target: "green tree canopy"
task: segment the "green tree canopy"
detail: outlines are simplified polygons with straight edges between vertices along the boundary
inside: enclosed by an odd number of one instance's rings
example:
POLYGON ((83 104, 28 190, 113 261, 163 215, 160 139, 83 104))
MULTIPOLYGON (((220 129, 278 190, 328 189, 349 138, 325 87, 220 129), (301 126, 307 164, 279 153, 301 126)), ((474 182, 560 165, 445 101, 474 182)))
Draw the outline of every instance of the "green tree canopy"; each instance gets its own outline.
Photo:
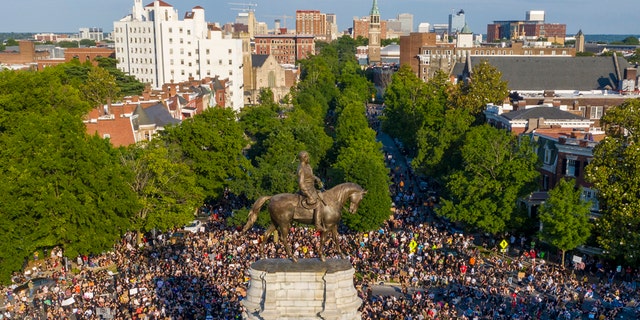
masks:
POLYGON ((133 174, 131 186, 132 191, 136 193, 140 208, 132 220, 137 229, 147 231, 154 229, 163 231, 182 226, 194 218, 196 210, 204 201, 203 192, 196 182, 196 176, 182 158, 181 150, 176 145, 172 145, 173 149, 169 149, 159 138, 151 141, 144 141, 121 150, 120 158, 123 165, 129 169, 133 174))
POLYGON ((417 145, 417 132, 422 127, 428 102, 428 96, 425 91, 425 84, 416 76, 408 65, 403 65, 392 77, 392 81, 385 91, 385 108, 383 112, 382 123, 382 129, 387 133, 403 142, 406 148, 410 150, 415 150, 417 145))
POLYGON ((604 214, 597 222, 598 243, 613 258, 623 259, 629 263, 635 263, 640 262, 640 216, 636 213, 640 212, 640 165, 640 149, 636 147, 640 142, 639 134, 640 128, 640 100, 630 98, 620 105, 609 109, 601 119, 606 128, 607 136, 594 147, 592 162, 586 167, 586 178, 598 192, 598 197, 604 214))
POLYGON ((172 149, 171 144, 177 144, 183 152, 182 156, 196 174, 198 186, 202 188, 207 199, 214 199, 221 195, 225 187, 229 186, 234 179, 243 179, 251 165, 243 154, 243 150, 248 143, 238 122, 234 111, 227 108, 209 108, 202 113, 190 119, 183 121, 180 126, 170 127, 166 129, 163 137, 172 149))
POLYGON ((519 142, 516 136, 507 131, 497 129, 485 124, 480 126, 474 127, 467 133, 461 151, 463 162, 463 167, 452 174, 446 185, 450 199, 444 199, 437 213, 454 221, 467 223, 489 233, 495 234, 506 231, 510 226, 510 222, 515 218, 513 214, 516 210, 517 200, 528 194, 536 188, 538 174, 536 167, 538 159, 531 146, 529 140, 523 138, 519 142))
POLYGON ((482 112, 488 103, 493 103, 499 105, 509 96, 509 92, 507 82, 502 79, 502 73, 486 61, 483 61, 473 66, 473 71, 469 80, 459 82, 458 90, 454 91, 451 97, 453 106, 461 107, 466 109, 478 118, 482 120, 482 112))
POLYGON ((130 172, 119 164, 119 159, 108 141, 96 136, 87 136, 81 118, 63 110, 46 113, 26 112, 21 115, 13 114, 14 126, 0 135, 0 161, 5 164, 0 171, 0 176, 4 182, 0 187, 4 199, 0 208, 0 242, 2 246, 0 253, 0 274, 5 281, 11 272, 19 270, 23 260, 37 249, 60 246, 68 258, 80 254, 97 253, 110 248, 125 231, 131 230, 130 219, 138 208, 135 195, 128 186, 130 172))
POLYGON ((575 180, 562 179, 556 187, 549 191, 549 197, 540 208, 540 221, 542 224, 542 229, 539 233, 540 239, 549 243, 559 249, 563 252, 562 264, 563 268, 565 264, 564 253, 569 250, 572 250, 585 243, 590 236, 591 225, 589 221, 591 204, 581 198, 582 189, 576 186, 575 180))

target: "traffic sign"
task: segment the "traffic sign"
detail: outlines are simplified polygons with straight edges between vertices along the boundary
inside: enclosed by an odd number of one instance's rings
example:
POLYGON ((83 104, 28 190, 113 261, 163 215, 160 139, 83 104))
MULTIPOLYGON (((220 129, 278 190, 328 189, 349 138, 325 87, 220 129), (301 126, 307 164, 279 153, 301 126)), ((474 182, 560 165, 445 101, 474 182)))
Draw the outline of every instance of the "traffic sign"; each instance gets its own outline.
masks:
POLYGON ((500 242, 500 246, 502 249, 506 249, 507 245, 508 247, 508 242, 504 239, 500 242))

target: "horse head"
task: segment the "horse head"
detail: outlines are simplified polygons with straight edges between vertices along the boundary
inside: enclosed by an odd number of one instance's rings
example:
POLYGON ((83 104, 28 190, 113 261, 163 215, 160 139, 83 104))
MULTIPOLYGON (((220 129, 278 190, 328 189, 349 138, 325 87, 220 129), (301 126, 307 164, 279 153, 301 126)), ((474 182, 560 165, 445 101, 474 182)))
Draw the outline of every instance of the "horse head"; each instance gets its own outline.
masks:
POLYGON ((363 197, 367 192, 366 190, 362 190, 360 191, 356 191, 352 193, 349 197, 350 203, 349 207, 349 211, 351 214, 355 214, 363 197))

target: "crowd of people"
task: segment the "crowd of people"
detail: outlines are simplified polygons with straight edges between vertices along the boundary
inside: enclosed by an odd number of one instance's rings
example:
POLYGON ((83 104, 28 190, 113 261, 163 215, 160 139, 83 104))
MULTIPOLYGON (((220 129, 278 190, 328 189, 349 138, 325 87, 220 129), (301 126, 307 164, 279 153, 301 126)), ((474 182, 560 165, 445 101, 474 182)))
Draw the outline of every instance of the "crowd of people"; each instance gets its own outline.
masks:
MULTIPOLYGON (((485 236, 456 232, 448 222, 435 216, 432 211, 432 200, 419 191, 416 176, 389 150, 385 156, 390 171, 394 206, 389 219, 380 229, 362 234, 342 230, 339 245, 347 252, 356 272, 354 283, 363 303, 360 309, 363 319, 612 319, 633 313, 638 296, 637 270, 608 268, 598 260, 585 256, 578 270, 561 268, 555 263, 530 255, 525 241, 510 240, 511 254, 498 254, 496 241, 485 236), (380 294, 380 285, 399 289, 393 294, 380 294)), ((109 252, 94 256, 82 256, 68 262, 58 249, 31 262, 25 272, 15 275, 13 285, 1 288, 0 319, 241 319, 243 310, 241 301, 245 295, 250 264, 261 258, 258 243, 266 241, 266 256, 286 258, 284 248, 270 239, 261 239, 262 230, 255 228, 246 233, 226 224, 225 220, 235 209, 249 205, 248 201, 227 193, 220 203, 202 208, 208 219, 202 232, 159 233, 140 236, 130 232, 109 252)), ((313 227, 294 227, 289 237, 298 258, 316 258, 319 238, 313 227)), ((335 247, 329 245, 327 256, 337 257, 335 247)))

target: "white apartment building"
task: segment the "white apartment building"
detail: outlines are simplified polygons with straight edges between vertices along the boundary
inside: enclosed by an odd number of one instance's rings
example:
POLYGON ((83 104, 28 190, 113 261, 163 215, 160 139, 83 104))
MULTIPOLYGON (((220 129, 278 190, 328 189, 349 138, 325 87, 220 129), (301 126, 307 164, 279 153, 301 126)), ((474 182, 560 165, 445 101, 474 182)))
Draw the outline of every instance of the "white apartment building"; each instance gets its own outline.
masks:
POLYGON ((164 84, 173 82, 177 83, 187 81, 191 78, 198 79, 217 76, 221 79, 228 79, 227 106, 237 110, 243 108, 243 67, 242 40, 225 36, 220 28, 206 22, 204 9, 198 5, 189 12, 185 12, 183 20, 179 20, 178 12, 173 6, 161 0, 155 0, 144 7, 141 0, 134 0, 133 12, 114 24, 113 37, 118 68, 145 83, 149 83, 155 89, 159 89, 164 84))

